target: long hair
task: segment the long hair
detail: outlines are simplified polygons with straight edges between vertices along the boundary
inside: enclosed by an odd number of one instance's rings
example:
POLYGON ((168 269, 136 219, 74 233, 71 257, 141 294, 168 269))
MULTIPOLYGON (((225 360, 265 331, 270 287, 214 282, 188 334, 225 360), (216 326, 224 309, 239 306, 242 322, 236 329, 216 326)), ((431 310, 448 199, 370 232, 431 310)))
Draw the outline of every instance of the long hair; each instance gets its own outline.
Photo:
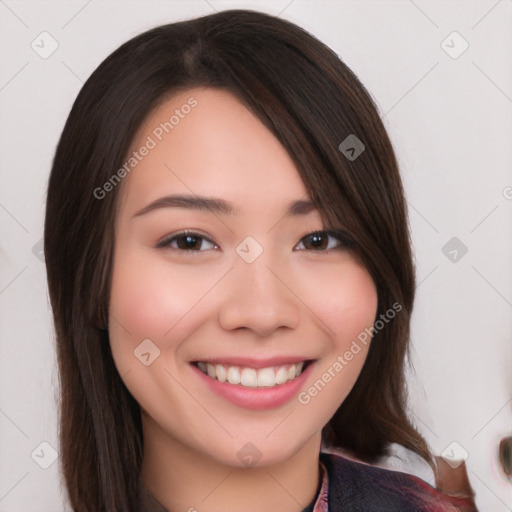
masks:
POLYGON ((385 454, 389 443, 399 443, 431 462, 429 448, 407 418, 404 367, 408 352, 410 317, 413 305, 415 282, 405 199, 395 154, 372 98, 356 76, 331 49, 293 23, 255 11, 232 10, 157 27, 130 39, 105 59, 86 81, 73 105, 57 147, 48 183, 44 243, 50 302, 53 312, 60 381, 59 428, 61 469, 74 511, 136 511, 143 446, 140 407, 123 384, 111 356, 107 327, 118 186, 100 200, 94 194, 122 165, 133 137, 148 115, 166 98, 194 86, 217 87, 231 92, 266 125, 290 154, 310 196, 328 227, 342 227, 355 242, 354 251, 375 282, 379 299, 376 320, 399 303, 401 310, 383 329, 374 332, 368 355, 356 384, 322 432, 324 445, 346 449, 368 463, 385 454), (355 159, 338 147, 350 135, 364 143, 364 151, 355 159))

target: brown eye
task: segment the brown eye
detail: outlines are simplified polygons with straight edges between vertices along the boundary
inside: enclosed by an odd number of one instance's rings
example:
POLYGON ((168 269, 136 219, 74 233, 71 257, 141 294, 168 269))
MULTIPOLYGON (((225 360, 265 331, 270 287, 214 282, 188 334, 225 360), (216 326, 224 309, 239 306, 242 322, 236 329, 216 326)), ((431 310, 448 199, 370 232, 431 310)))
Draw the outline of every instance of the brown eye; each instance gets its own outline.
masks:
POLYGON ((327 248, 329 241, 329 236, 321 232, 317 232, 319 233, 314 233, 310 234, 302 240, 307 241, 305 245, 307 249, 319 250, 323 250, 327 248))
POLYGON ((198 233, 186 231, 169 236, 159 241, 156 246, 158 248, 169 248, 181 251, 202 252, 209 249, 218 247, 215 243, 198 233), (208 247, 209 244, 214 247, 208 247))
POLYGON ((347 237, 341 233, 328 231, 317 231, 312 233, 311 233, 302 238, 299 244, 303 244, 304 249, 319 252, 328 252, 332 249, 337 249, 349 247, 351 244, 347 237))

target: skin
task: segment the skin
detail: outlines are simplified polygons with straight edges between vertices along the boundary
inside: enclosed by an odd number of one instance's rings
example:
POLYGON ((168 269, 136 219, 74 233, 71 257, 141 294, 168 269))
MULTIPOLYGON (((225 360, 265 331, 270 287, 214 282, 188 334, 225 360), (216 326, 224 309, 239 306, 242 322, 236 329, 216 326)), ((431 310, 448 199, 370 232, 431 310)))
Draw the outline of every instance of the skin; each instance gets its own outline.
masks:
POLYGON ((132 169, 121 184, 115 228, 116 235, 109 317, 110 342, 115 364, 127 388, 142 407, 144 449, 141 476, 144 483, 169 511, 232 512, 241 510, 299 512, 314 499, 319 481, 318 459, 321 443, 321 431, 346 397, 361 371, 369 347, 362 345, 359 353, 307 404, 299 403, 296 396, 281 406, 265 410, 245 409, 212 392, 189 365, 190 361, 229 355, 268 357, 276 355, 298 355, 317 360, 301 391, 309 389, 349 348, 359 333, 373 325, 377 307, 377 290, 368 272, 336 238, 327 238, 331 251, 317 250, 306 235, 324 229, 319 212, 314 209, 305 215, 283 217, 292 200, 308 199, 306 189, 289 155, 269 130, 229 92, 195 87, 164 101, 139 129, 129 153, 141 147, 155 128, 193 96, 198 104, 132 169), (195 194, 220 198, 232 203, 238 212, 234 215, 174 207, 160 208, 134 218, 135 213, 156 199, 172 193, 195 194), (187 228, 202 235, 192 251, 181 248, 176 240, 168 247, 156 248, 157 240, 187 228), (248 264, 235 250, 247 236, 252 236, 264 250, 254 262, 248 264), (161 354, 146 367, 133 354, 143 339, 150 339, 161 354), (258 463, 248 468, 236 454, 249 441, 262 453, 258 463))

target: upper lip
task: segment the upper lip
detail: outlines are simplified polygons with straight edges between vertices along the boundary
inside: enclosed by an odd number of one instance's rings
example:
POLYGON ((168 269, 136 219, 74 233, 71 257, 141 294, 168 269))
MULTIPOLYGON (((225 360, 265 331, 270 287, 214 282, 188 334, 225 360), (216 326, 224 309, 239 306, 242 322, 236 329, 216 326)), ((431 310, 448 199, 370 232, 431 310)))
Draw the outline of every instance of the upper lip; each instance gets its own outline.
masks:
POLYGON ((313 359, 302 356, 276 356, 271 358, 261 359, 250 357, 239 357, 228 356, 224 357, 219 357, 202 359, 198 358, 193 360, 192 363, 201 362, 209 363, 213 365, 218 364, 224 364, 228 366, 234 366, 249 367, 257 369, 275 366, 311 361, 313 359))

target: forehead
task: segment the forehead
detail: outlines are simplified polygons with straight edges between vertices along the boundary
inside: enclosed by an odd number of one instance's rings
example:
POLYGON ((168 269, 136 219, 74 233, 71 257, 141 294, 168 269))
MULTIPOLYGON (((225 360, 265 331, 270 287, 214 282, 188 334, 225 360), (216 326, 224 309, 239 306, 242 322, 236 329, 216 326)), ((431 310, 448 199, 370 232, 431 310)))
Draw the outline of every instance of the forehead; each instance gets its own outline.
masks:
POLYGON ((259 200, 261 204, 269 205, 273 202, 288 203, 299 198, 308 200, 306 189, 293 161, 283 146, 265 125, 232 94, 224 90, 208 88, 193 88, 174 95, 161 103, 148 117, 137 132, 126 158, 134 165, 123 180, 121 193, 123 202, 136 202, 141 208, 147 202, 169 193, 182 193, 221 197, 241 207, 251 201, 259 200))

